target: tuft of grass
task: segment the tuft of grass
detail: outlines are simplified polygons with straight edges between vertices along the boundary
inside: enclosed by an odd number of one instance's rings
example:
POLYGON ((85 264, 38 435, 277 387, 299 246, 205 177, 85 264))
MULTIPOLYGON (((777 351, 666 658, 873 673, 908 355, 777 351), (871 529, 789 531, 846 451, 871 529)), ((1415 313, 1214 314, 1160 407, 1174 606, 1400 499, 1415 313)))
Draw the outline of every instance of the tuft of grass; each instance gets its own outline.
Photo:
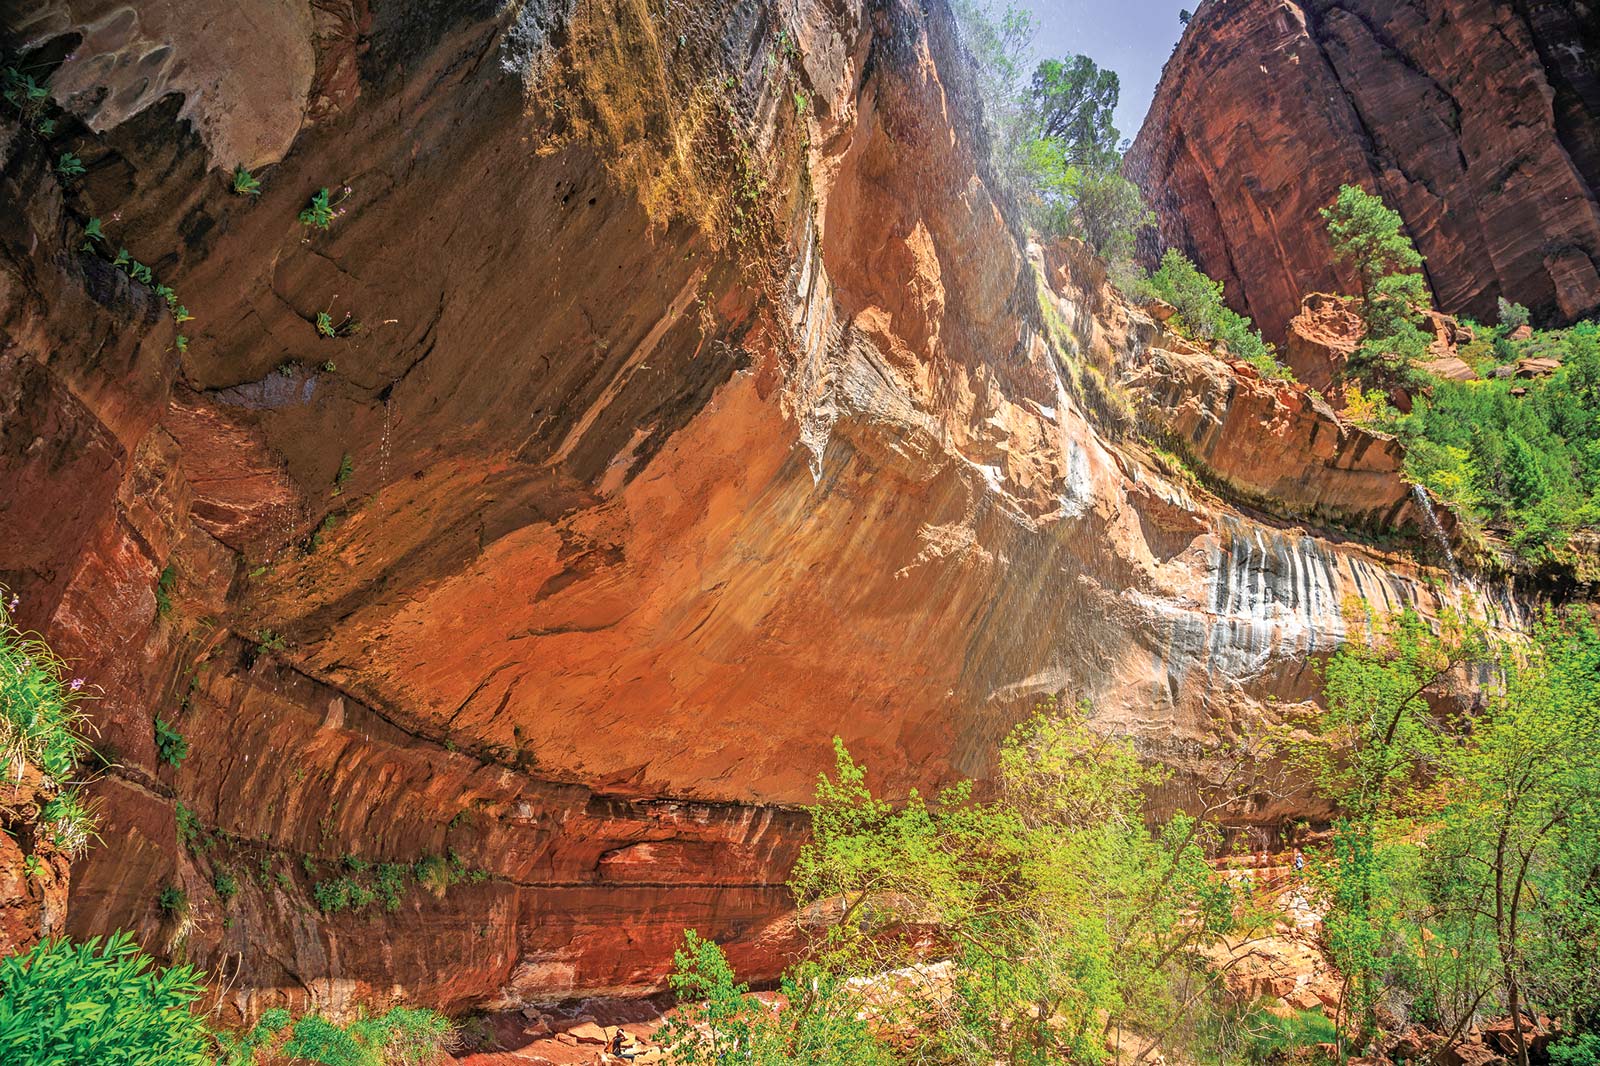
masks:
POLYGON ((75 789, 65 789, 46 801, 40 811, 37 824, 54 847, 70 857, 82 856, 92 841, 100 839, 95 830, 96 823, 95 810, 75 789))
POLYGON ((353 474, 353 460, 350 453, 344 453, 334 479, 334 487, 332 495, 338 496, 342 494, 343 488, 353 474))
POLYGON ((171 613, 172 606, 171 594, 175 585, 176 575, 174 567, 169 564, 162 570, 157 583, 155 594, 157 617, 164 617, 171 613))
POLYGON ((455 1041, 455 1028, 442 1014, 424 1009, 396 1007, 379 1016, 358 1019, 341 1028, 319 1015, 306 1015, 295 1023, 291 1037, 278 1051, 281 1056, 327 1066, 384 1066, 389 1063, 405 1066, 422 1066, 436 1061, 455 1041))
POLYGON ((247 196, 259 196, 261 182, 251 174, 243 165, 239 163, 232 174, 232 190, 236 195, 247 196))

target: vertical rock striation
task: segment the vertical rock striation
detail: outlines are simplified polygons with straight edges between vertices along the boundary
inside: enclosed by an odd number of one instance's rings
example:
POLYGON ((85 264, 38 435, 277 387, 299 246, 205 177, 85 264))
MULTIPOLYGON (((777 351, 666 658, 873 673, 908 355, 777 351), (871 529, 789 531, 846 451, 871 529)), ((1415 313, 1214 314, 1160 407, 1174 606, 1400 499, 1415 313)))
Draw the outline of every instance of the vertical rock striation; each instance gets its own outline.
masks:
POLYGON ((1497 296, 1528 304, 1545 320, 1567 322, 1600 309, 1600 12, 1590 0, 1208 0, 1200 5, 1164 72, 1151 111, 1128 156, 1127 169, 1156 209, 1164 242, 1189 253, 1203 270, 1225 283, 1229 301, 1279 343, 1308 291, 1352 291, 1353 281, 1334 264, 1319 212, 1346 182, 1376 191, 1401 213, 1425 263, 1437 307, 1492 321, 1497 296))

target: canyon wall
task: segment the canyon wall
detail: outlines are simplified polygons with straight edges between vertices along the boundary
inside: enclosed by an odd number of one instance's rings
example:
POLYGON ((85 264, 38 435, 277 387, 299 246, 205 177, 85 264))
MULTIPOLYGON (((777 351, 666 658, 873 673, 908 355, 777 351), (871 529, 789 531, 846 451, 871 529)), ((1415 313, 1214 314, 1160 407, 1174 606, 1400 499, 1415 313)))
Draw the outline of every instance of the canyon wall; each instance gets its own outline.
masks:
MULTIPOLYGON (((743 975, 770 978, 794 939, 783 882, 804 833, 803 805, 840 736, 888 795, 989 772, 998 740, 1046 693, 1092 701, 1095 722, 1174 768, 1157 806, 1194 805, 1227 766, 1217 750, 1303 708, 1352 600, 1433 610, 1450 601, 1514 622, 1517 603, 1333 530, 1419 530, 1389 444, 1177 337, 1116 294, 1082 248, 1030 246, 982 160, 972 87, 943 4, 835 0, 655 5, 628 0, 435 7, 377 0, 278 6, 245 34, 189 38, 164 6, 53 0, 12 31, 37 62, 55 63, 62 125, 48 142, 6 125, 0 213, 0 579, 22 598, 21 611, 95 688, 102 842, 73 866, 67 928, 80 937, 131 927, 147 947, 209 968, 229 1011, 411 999, 453 1010, 658 988, 685 926, 723 941, 743 975), (450 870, 381 907, 321 908, 318 886, 432 858, 450 870), (162 301, 85 241, 92 217, 194 313, 181 347, 162 301), (225 74, 278 54, 271 90, 241 92, 225 74), (321 186, 338 206, 326 232, 296 220, 321 186), (256 167, 260 196, 233 194, 227 167, 256 167), (70 148, 88 172, 64 181, 52 164, 70 148)), ((1264 828, 1310 802, 1264 789, 1230 814, 1264 828)))
POLYGON ((1347 182, 1379 193, 1401 216, 1421 253, 1436 307, 1493 322, 1497 296, 1527 304, 1543 321, 1564 323, 1600 310, 1600 11, 1591 0, 1209 0, 1199 5, 1164 72, 1151 110, 1124 166, 1158 214, 1161 238, 1225 284, 1228 301, 1280 344, 1306 292, 1355 292, 1355 278, 1335 264, 1319 212, 1347 182))

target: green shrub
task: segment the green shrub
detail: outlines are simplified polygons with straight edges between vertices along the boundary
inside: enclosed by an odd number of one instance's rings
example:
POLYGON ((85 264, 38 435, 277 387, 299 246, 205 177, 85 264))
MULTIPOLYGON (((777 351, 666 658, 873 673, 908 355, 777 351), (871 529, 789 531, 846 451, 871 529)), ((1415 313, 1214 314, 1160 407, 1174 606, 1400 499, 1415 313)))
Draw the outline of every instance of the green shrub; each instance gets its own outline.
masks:
POLYGON ((399 909, 409 868, 401 864, 385 863, 376 868, 375 888, 377 896, 386 911, 393 912, 399 909))
POLYGON ((336 913, 351 906, 351 892, 354 882, 348 878, 342 877, 317 883, 313 889, 314 898, 319 908, 325 913, 336 913))
POLYGON ((213 877, 213 887, 220 901, 225 905, 237 894, 239 886, 237 879, 230 871, 224 869, 216 872, 213 877))
POLYGON ((1250 320, 1227 307, 1223 300, 1223 285, 1210 278, 1178 250, 1167 250, 1157 270, 1144 279, 1138 288, 1142 295, 1159 299, 1173 306, 1178 312, 1171 321, 1179 333, 1197 341, 1223 343, 1235 357, 1251 364, 1269 379, 1293 380, 1293 373, 1277 360, 1274 347, 1263 339, 1250 320))
MULTIPOLYGON (((43 641, 18 631, 11 622, 10 613, 18 601, 13 595, 8 605, 0 603, 0 761, 9 766, 24 760, 57 781, 65 779, 89 748, 80 731, 86 716, 76 708, 82 696, 83 680, 64 681, 68 668, 43 641)), ((0 602, 6 598, 0 588, 0 602)))
POLYGON ((418 883, 437 897, 443 897, 455 879, 450 863, 444 858, 435 855, 424 857, 413 866, 413 874, 418 883))
POLYGON ((260 181, 253 176, 243 165, 239 163, 232 174, 232 189, 235 194, 245 196, 258 196, 260 192, 260 181))
POLYGON ((349 453, 344 453, 334 479, 333 496, 341 495, 344 487, 353 474, 353 459, 349 453))
POLYGON ((377 1017, 359 1019, 342 1028, 317 1015, 307 1015, 295 1023, 291 1037, 279 1050, 282 1056, 330 1066, 383 1066, 387 1063, 420 1066, 436 1062, 453 1041, 454 1029, 448 1019, 431 1010, 397 1007, 377 1017))
POLYGON ((204 827, 196 813, 180 801, 175 804, 175 819, 177 835, 180 843, 187 849, 193 850, 206 844, 204 827))
POLYGON ((288 1026, 293 1018, 286 1008, 272 1008, 265 1011, 258 1022, 257 1029, 270 1034, 276 1034, 288 1026))
POLYGON ((381 1051, 362 1042, 349 1032, 317 1015, 307 1015, 295 1023, 291 1037, 280 1050, 284 1057, 304 1060, 324 1066, 383 1066, 381 1051))
POLYGON ((1551 1045, 1548 1051, 1551 1066, 1600 1066, 1600 1034, 1585 1033, 1564 1038, 1560 1041, 1551 1045))
MULTIPOLYGON (((19 600, 0 589, 0 764, 9 767, 25 764, 35 767, 59 788, 90 749, 81 732, 86 716, 77 708, 86 688, 82 678, 67 679, 67 667, 41 639, 20 632, 10 620, 19 600)), ((36 822, 47 842, 70 856, 81 854, 95 836, 93 811, 72 788, 63 787, 43 805, 36 822)))
POLYGON ((209 1041, 203 1017, 190 1011, 205 986, 191 967, 155 968, 124 931, 101 943, 98 938, 76 944, 66 940, 45 940, 26 952, 0 960, 0 1060, 11 1066, 59 1066, 66 1063, 145 1064, 152 1066, 210 1066, 209 1041))
POLYGON ((1529 309, 1525 306, 1508 300, 1503 296, 1498 298, 1497 307, 1499 325, 1505 332, 1512 332, 1529 323, 1530 317, 1529 309))
POLYGON ((155 724, 156 747, 161 760, 174 767, 178 767, 187 755, 189 750, 186 738, 163 719, 158 717, 155 724))
POLYGON ((95 813, 76 790, 65 789, 45 802, 38 816, 37 825, 56 848, 71 857, 79 856, 86 850, 91 840, 99 839, 95 829, 95 813))
POLYGON ((180 886, 170 885, 162 889, 157 899, 158 909, 167 916, 182 916, 188 913, 188 900, 186 891, 180 886))

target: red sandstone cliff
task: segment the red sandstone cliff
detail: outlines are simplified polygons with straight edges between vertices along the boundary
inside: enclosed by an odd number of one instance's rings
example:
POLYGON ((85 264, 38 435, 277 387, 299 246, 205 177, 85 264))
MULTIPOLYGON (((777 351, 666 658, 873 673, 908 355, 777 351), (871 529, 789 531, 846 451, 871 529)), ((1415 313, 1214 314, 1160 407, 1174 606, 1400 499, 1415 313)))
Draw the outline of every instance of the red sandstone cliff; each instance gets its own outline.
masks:
MULTIPOLYGON (((1027 248, 974 158, 969 93, 942 8, 831 2, 651 6, 616 0, 433 15, 403 3, 320 4, 309 25, 288 14, 196 41, 156 2, 130 22, 105 4, 49 4, 26 39, 61 57, 62 98, 89 124, 44 147, 8 127, 0 192, 0 472, 0 577, 23 596, 22 613, 98 684, 104 842, 73 868, 70 929, 81 936, 131 926, 152 949, 181 951, 222 978, 236 1007, 410 997, 451 1008, 657 987, 684 926, 723 940, 742 973, 772 974, 786 943, 784 878, 803 831, 796 814, 839 734, 889 792, 985 772, 998 739, 1042 692, 1093 699, 1100 721, 1180 771, 1159 802, 1190 803, 1216 764, 1205 753, 1314 693, 1311 657, 1337 645, 1343 597, 1436 605, 1439 585, 1413 565, 1295 520, 1411 521, 1388 448, 1175 337, 1115 295, 1081 252, 1027 248), (348 863, 405 862, 451 852, 479 875, 438 894, 409 889, 396 911, 320 912, 311 885, 348 863), (197 317, 181 354, 155 295, 78 246, 91 215, 175 288, 197 317), (1185 439, 1189 459, 1276 516, 1203 495, 1133 443, 1138 426, 1185 439), (294 221, 317 187, 353 190, 327 234, 294 221), (181 729, 191 752, 176 768, 157 757, 155 718, 181 729), (315 313, 332 305, 366 324, 353 338, 319 337, 315 313), (230 195, 224 169, 241 160, 261 170, 260 200, 230 195), (241 93, 230 78, 272 56, 273 89, 241 93), (49 164, 69 144, 90 172, 64 188, 49 164), (181 918, 156 907, 164 886, 188 890, 181 918), (242 875, 231 902, 212 891, 221 870, 242 875), (158 612, 155 585, 170 569, 173 609, 158 612)), ((1236 816, 1268 824, 1285 812, 1266 801, 1236 816)))
POLYGON ((1400 212, 1426 263, 1426 274, 1440 309, 1492 321, 1497 296, 1522 302, 1549 319, 1570 320, 1600 309, 1600 11, 1591 0, 1208 0, 1200 5, 1163 75, 1152 109, 1125 166, 1156 209, 1164 242, 1189 253, 1204 271, 1225 283, 1229 301, 1280 343, 1306 292, 1354 290, 1334 265, 1319 212, 1346 182, 1375 190, 1400 212))

